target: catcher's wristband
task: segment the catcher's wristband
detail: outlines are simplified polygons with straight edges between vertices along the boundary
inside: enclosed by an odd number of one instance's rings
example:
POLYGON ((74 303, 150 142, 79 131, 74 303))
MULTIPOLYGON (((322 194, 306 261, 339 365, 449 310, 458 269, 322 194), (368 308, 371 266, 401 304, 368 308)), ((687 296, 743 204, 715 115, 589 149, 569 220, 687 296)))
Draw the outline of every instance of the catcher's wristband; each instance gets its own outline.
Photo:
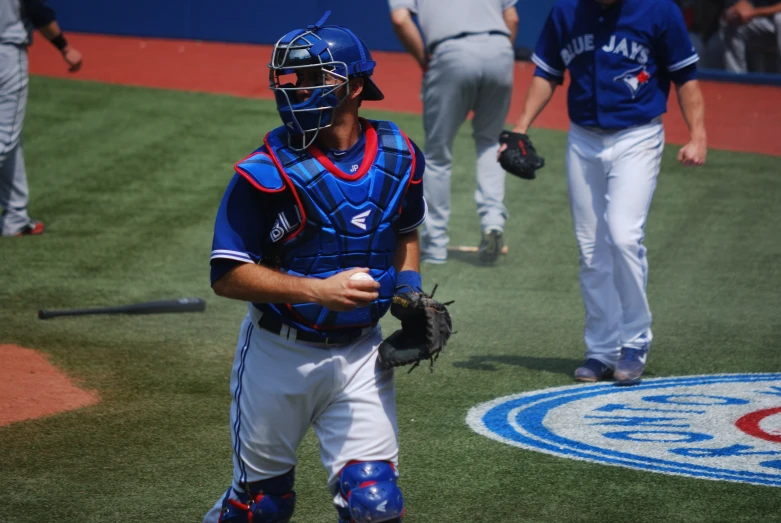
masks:
POLYGON ((399 290, 407 286, 411 292, 419 292, 422 287, 422 279, 420 273, 412 270, 407 270, 405 271, 401 271, 397 276, 396 289, 399 290))

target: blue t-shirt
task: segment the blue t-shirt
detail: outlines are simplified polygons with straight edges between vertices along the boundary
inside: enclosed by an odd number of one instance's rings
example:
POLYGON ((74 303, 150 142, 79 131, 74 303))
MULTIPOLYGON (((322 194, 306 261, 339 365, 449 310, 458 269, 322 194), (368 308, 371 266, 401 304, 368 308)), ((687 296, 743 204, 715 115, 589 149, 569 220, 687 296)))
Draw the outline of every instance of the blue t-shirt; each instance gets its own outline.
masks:
MULTIPOLYGON (((211 258, 211 280, 212 284, 232 268, 243 263, 258 263, 263 257, 261 245, 275 226, 291 231, 295 230, 300 223, 298 207, 294 198, 289 191, 270 193, 258 190, 245 178, 235 173, 226 190, 216 217, 211 258)), ((425 159, 420 149, 410 140, 415 156, 415 171, 405 196, 399 221, 399 233, 411 232, 421 225, 425 219, 427 209, 423 194, 422 178, 425 167, 425 159)), ((321 151, 345 174, 355 173, 359 168, 363 159, 366 142, 365 133, 361 134, 359 141, 346 151, 325 150, 321 151)))
POLYGON ((671 0, 621 0, 609 6, 604 6, 595 0, 559 0, 552 9, 539 37, 532 60, 537 66, 535 75, 561 83, 566 69, 570 71, 571 82, 568 92, 568 110, 571 121, 580 125, 616 130, 646 123, 666 112, 671 80, 679 85, 696 78, 696 63, 699 58, 691 42, 679 7, 671 0))

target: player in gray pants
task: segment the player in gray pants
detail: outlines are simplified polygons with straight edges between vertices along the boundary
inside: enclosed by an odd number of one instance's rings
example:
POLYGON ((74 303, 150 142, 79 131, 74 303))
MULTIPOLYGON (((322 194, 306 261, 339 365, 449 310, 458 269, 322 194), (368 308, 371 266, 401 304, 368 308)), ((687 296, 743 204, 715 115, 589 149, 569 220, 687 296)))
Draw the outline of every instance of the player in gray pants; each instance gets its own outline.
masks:
POLYGON ((517 0, 389 0, 393 25, 399 39, 407 51, 417 60, 424 72, 423 89, 426 170, 424 176, 424 190, 428 213, 421 239, 422 261, 430 263, 446 263, 448 239, 447 229, 450 213, 450 181, 452 169, 452 148, 455 135, 471 110, 474 114, 472 124, 477 156, 477 182, 475 200, 483 234, 479 250, 480 260, 492 264, 497 258, 503 245, 503 232, 508 213, 503 203, 505 191, 505 173, 495 160, 498 147, 498 137, 505 124, 512 93, 514 56, 513 45, 519 19, 514 6, 517 0), (416 14, 420 30, 411 17, 416 14))
MULTIPOLYGON (((735 73, 750 73, 750 54, 754 53, 759 49, 774 49, 774 54, 778 57, 781 53, 781 0, 740 0, 724 12, 722 19, 720 31, 725 50, 725 67, 727 71, 735 73)), ((773 70, 760 72, 778 72, 773 70)))
POLYGON ((81 54, 69 46, 60 29, 53 10, 42 0, 0 0, 0 206, 2 210, 0 217, 0 236, 20 236, 41 234, 44 229, 43 223, 31 219, 27 212, 28 198, 28 187, 23 156, 22 131, 28 92, 28 70, 27 47, 32 43, 32 28, 36 29, 59 50, 72 71, 78 70, 82 62, 81 54))

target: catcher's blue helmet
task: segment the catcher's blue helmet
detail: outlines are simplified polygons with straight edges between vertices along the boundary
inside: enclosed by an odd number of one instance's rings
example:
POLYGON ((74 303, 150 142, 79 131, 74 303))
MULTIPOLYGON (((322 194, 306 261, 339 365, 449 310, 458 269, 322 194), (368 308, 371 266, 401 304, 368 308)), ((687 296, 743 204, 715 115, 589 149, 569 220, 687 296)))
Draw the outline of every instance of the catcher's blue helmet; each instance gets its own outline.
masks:
POLYGON ((275 95, 278 111, 290 135, 303 137, 298 144, 302 149, 312 144, 319 130, 330 126, 333 121, 333 113, 349 91, 349 79, 362 77, 364 81, 362 100, 382 100, 384 95, 370 78, 376 65, 366 44, 347 28, 335 25, 322 26, 330 14, 328 10, 318 22, 303 29, 296 29, 286 34, 275 44, 270 64, 270 87, 275 95), (303 69, 309 69, 319 67, 321 80, 318 85, 301 86, 284 78, 303 69), (299 100, 298 91, 306 90, 312 94, 304 101, 299 100), (344 88, 344 96, 338 96, 337 91, 344 88))

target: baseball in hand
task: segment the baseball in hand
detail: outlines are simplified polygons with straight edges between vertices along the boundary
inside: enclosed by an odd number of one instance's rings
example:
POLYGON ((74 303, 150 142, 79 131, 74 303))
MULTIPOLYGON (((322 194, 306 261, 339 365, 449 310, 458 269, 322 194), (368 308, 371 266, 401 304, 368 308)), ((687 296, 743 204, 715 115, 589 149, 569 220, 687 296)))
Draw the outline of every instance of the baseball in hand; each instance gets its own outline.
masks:
POLYGON ((358 280, 373 281, 373 278, 367 273, 359 272, 354 274, 349 278, 352 280, 358 280))

